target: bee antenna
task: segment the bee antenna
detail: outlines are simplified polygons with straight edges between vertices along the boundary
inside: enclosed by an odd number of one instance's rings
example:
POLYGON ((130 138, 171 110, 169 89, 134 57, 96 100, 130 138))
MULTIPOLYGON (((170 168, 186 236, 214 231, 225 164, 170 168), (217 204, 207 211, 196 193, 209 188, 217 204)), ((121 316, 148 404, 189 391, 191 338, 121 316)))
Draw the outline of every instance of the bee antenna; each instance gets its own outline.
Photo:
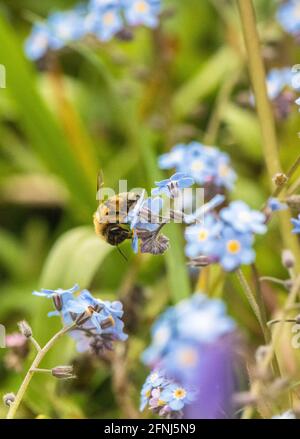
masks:
POLYGON ((119 247, 118 245, 117 248, 118 251, 125 260, 127 262, 128 262, 128 258, 126 256, 119 247))

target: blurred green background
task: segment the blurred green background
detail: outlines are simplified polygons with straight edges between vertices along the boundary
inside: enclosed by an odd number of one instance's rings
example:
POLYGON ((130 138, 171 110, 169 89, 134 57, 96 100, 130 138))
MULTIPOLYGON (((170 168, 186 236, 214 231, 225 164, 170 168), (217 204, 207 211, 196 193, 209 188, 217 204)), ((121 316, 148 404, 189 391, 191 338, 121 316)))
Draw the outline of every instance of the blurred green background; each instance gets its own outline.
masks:
MULTIPOLYGON (((138 359, 148 341, 151 322, 167 305, 188 296, 193 289, 197 277, 185 265, 183 234, 180 227, 168 226, 166 233, 171 239, 171 250, 163 257, 133 256, 129 244, 124 249, 128 262, 114 249, 95 237, 92 225, 92 215, 96 208, 96 179, 99 169, 103 171, 106 186, 118 189, 118 179, 128 179, 128 187, 151 188, 154 180, 164 176, 157 166, 157 156, 179 142, 197 140, 215 144, 230 154, 239 178, 231 199, 242 199, 258 209, 269 195, 269 181, 265 168, 257 116, 244 99, 250 88, 242 37, 235 2, 223 1, 175 0, 163 2, 166 11, 158 30, 135 29, 133 41, 114 41, 96 46, 81 44, 66 49, 56 57, 57 69, 54 73, 41 63, 35 65, 24 58, 23 45, 35 17, 46 17, 51 11, 72 7, 76 2, 64 0, 10 0, 0 2, 0 63, 6 67, 7 88, 0 90, 0 322, 6 326, 8 334, 16 331, 16 322, 25 318, 33 327, 35 336, 42 344, 60 328, 60 321, 46 317, 52 303, 31 296, 33 290, 41 288, 68 288, 77 283, 102 298, 123 298, 127 308, 128 352, 117 352, 101 360, 77 355, 72 340, 64 338, 42 364, 46 367, 74 362, 78 376, 77 380, 58 383, 43 376, 34 377, 19 413, 23 417, 124 417, 134 415, 126 406, 127 395, 132 401, 133 410, 138 406, 139 390, 147 372, 138 359), (121 389, 118 381, 118 360, 126 359, 126 389, 121 389), (220 124, 216 133, 211 122, 217 115, 220 124)), ((274 19, 277 2, 273 0, 257 0, 256 4, 266 66, 293 66, 300 60, 300 49, 282 31, 274 19)), ((208 293, 224 297, 231 313, 237 320, 250 345, 257 346, 261 341, 260 330, 234 277, 229 275, 221 290, 208 293)), ((280 261, 281 241, 278 236, 278 225, 275 220, 268 235, 257 242, 257 264, 261 274, 285 277, 280 261)), ((286 170, 296 158, 299 145, 297 134, 300 119, 296 106, 288 120, 278 123, 282 166, 286 170)), ((0 351, 0 392, 16 391, 32 357, 32 353, 14 369, 8 366, 8 348, 0 351)), ((268 287, 265 292, 270 313, 283 298, 286 292, 268 287)), ((7 409, 0 407, 0 417, 4 416, 7 409)))

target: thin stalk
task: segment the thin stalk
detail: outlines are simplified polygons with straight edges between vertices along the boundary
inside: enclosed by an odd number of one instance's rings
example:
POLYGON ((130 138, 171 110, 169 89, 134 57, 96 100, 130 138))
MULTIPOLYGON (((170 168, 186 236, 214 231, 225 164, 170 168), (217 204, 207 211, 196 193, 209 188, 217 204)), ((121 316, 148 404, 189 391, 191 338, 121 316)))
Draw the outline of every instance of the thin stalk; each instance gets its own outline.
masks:
POLYGON ((256 295, 255 295, 247 281, 241 269, 237 269, 236 272, 239 281, 242 287, 250 305, 260 325, 265 339, 268 344, 269 336, 267 332, 267 322, 263 315, 263 313, 257 301, 256 295))
POLYGON ((34 374, 40 363, 49 350, 50 350, 59 339, 70 330, 76 326, 75 322, 73 325, 69 326, 63 328, 50 339, 47 343, 37 354, 26 375, 17 393, 15 400, 10 406, 6 419, 13 419, 20 404, 22 400, 34 374))
POLYGON ((41 347, 38 342, 37 342, 33 336, 32 337, 31 335, 30 340, 34 346, 36 348, 37 352, 41 351, 41 347))
MULTIPOLYGON (((300 289, 300 274, 296 279, 291 290, 284 307, 282 314, 278 320, 280 320, 276 326, 272 335, 272 342, 269 350, 262 364, 262 373, 267 372, 270 365, 273 359, 275 353, 276 347, 280 340, 283 330, 285 323, 286 318, 290 310, 294 305, 297 299, 298 294, 300 289)), ((255 397, 259 397, 263 387, 262 382, 258 380, 253 383, 251 390, 251 394, 255 397)), ((245 408, 242 418, 245 419, 249 419, 253 416, 254 408, 251 406, 245 408)))
MULTIPOLYGON (((260 42, 256 24, 255 12, 252 0, 237 0, 241 19, 245 43, 247 51, 249 69, 255 96, 256 106, 261 128, 264 157, 268 172, 271 188, 273 191, 272 183, 272 179, 276 173, 280 173, 281 169, 274 117, 269 99, 267 93, 265 67, 262 59, 260 42)), ((297 241, 294 236, 290 233, 291 229, 290 217, 289 213, 284 211, 279 214, 280 227, 281 233, 285 247, 292 250, 297 260, 297 265, 300 266, 300 253, 297 241)), ((295 163, 295 168, 292 168, 292 174, 299 164, 295 163)))

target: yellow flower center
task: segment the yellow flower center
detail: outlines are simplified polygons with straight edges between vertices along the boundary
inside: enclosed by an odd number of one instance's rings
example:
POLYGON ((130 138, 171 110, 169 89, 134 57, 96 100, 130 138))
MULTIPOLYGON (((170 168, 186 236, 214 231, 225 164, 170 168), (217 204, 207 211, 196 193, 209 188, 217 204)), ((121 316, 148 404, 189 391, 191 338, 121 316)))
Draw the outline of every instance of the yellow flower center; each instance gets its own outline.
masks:
POLYGON ((192 171, 194 171, 198 172, 202 170, 204 166, 202 161, 201 160, 198 160, 194 161, 191 167, 192 171))
POLYGON ((235 254, 239 252, 241 248, 239 241, 235 240, 229 240, 227 244, 227 249, 229 253, 235 254))
POLYGON ((179 362, 184 366, 192 366, 196 364, 197 360, 197 353, 192 349, 188 349, 181 351, 179 354, 179 362))
POLYGON ((227 166, 223 164, 221 166, 220 164, 219 171, 220 176, 225 177, 228 175, 229 171, 229 170, 228 166, 227 166))
POLYGON ((208 231, 205 229, 201 229, 199 232, 198 237, 199 241, 205 241, 207 239, 208 235, 208 231))
POLYGON ((115 18, 114 14, 111 12, 106 13, 103 17, 103 21, 105 25, 110 25, 114 22, 115 18))
POLYGON ((174 398, 178 399, 182 399, 185 398, 186 394, 186 393, 185 389, 181 388, 177 388, 173 393, 174 398))
POLYGON ((138 1, 137 3, 136 1, 135 7, 136 11, 140 13, 146 13, 149 9, 149 5, 144 1, 138 1))
POLYGON ((159 399, 157 403, 158 406, 163 406, 167 403, 166 402, 160 399, 159 399))
POLYGON ((151 395, 151 390, 147 390, 149 391, 146 391, 145 395, 148 399, 151 395))

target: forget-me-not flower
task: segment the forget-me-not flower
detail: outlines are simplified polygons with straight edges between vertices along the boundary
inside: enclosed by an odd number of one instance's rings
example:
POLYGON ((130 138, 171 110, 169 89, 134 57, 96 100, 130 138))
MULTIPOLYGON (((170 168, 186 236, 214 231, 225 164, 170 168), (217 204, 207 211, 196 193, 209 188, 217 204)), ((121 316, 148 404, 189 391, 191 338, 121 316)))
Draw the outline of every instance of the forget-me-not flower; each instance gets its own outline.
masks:
POLYGON ((232 271, 244 264, 248 265, 255 261, 255 253, 252 247, 254 239, 253 234, 245 232, 243 233, 239 232, 231 227, 224 227, 222 231, 222 235, 219 243, 215 250, 215 256, 218 257, 219 262, 223 268, 227 271, 232 271))
POLYGON ((263 213, 252 209, 243 201, 235 201, 230 203, 229 207, 223 208, 220 213, 220 217, 225 223, 229 225, 238 232, 243 233, 252 233, 263 234, 266 232, 267 228, 265 224, 266 217, 263 213))
POLYGON ((152 195, 155 196, 164 194, 171 198, 175 198, 179 196, 179 191, 182 189, 188 188, 194 184, 194 179, 190 177, 184 173, 176 173, 168 179, 159 182, 155 182, 156 188, 152 189, 152 195))
POLYGON ((128 24, 132 26, 144 25, 152 28, 158 25, 158 17, 161 11, 161 0, 123 0, 124 4, 124 12, 125 18, 128 24))
POLYGON ((280 6, 277 12, 277 18, 279 22, 286 32, 291 34, 296 35, 300 32, 300 5, 298 0, 289 0, 280 6))

